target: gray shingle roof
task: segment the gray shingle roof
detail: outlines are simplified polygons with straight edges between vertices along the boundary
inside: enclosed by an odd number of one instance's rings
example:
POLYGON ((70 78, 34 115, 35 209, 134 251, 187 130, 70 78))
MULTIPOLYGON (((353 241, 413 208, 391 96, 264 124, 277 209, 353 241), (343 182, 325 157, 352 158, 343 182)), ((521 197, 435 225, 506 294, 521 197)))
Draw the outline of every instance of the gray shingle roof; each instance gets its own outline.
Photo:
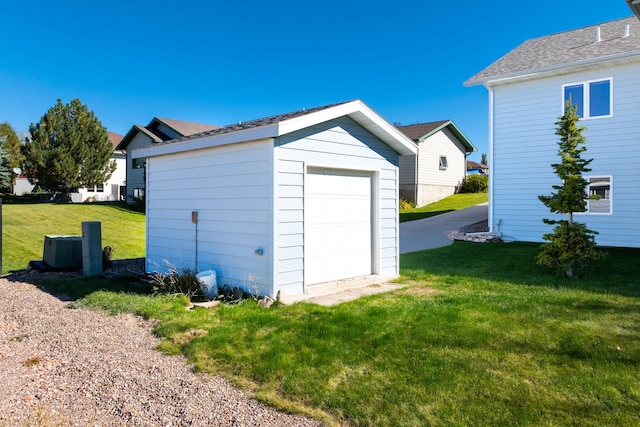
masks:
POLYGON ((196 123, 164 118, 154 118, 157 120, 162 122, 182 135, 190 135, 221 127, 212 125, 196 123))
POLYGON ((406 135, 407 137, 416 142, 422 137, 433 132, 435 130, 448 122, 448 119, 443 121, 437 121, 433 122, 402 126, 398 126, 398 129, 406 135))
POLYGON ((405 134, 408 138, 417 143, 421 143, 422 142, 435 133, 445 128, 449 129, 468 152, 474 152, 478 150, 476 148, 472 143, 453 122, 452 120, 446 120, 442 121, 438 121, 404 126, 398 126, 398 130, 405 134))
POLYGON ((302 116, 319 111, 340 105, 352 101, 346 101, 329 105, 309 109, 305 109, 297 111, 268 117, 245 122, 241 122, 202 132, 186 136, 166 142, 166 143, 170 143, 205 137, 225 134, 269 125, 302 116))
POLYGON ((561 68, 572 65, 603 60, 623 54, 640 55, 640 21, 634 17, 630 17, 528 40, 465 82, 469 86, 504 77, 511 77, 554 68, 561 68), (600 32, 600 42, 595 41, 598 27, 600 32), (624 36, 627 24, 629 29, 628 35, 624 36))
POLYGON ((153 143, 158 143, 172 139, 171 137, 165 134, 158 129, 158 124, 162 123, 171 128, 181 135, 189 135, 207 130, 218 128, 219 126, 189 122, 163 118, 154 117, 147 126, 139 125, 134 125, 126 135, 122 139, 116 147, 117 150, 126 150, 127 146, 138 132, 145 134, 153 143))

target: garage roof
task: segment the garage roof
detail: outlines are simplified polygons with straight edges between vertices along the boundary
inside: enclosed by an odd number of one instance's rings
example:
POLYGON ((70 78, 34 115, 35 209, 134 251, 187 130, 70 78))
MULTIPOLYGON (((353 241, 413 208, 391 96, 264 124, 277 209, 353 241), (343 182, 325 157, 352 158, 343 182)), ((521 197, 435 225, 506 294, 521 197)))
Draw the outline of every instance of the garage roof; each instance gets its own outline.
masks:
POLYGON ((274 138, 321 123, 341 117, 348 116, 392 148, 401 155, 415 154, 417 150, 416 145, 400 131, 385 120, 360 100, 354 100, 308 109, 302 110, 230 125, 134 150, 132 154, 134 158, 158 156, 180 152, 244 142, 266 138, 274 138))

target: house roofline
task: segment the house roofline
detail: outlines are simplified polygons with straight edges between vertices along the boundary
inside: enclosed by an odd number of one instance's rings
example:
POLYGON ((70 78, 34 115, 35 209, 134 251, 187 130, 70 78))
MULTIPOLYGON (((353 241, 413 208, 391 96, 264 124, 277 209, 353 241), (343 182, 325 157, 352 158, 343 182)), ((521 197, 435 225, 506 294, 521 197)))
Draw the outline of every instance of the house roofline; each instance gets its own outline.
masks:
POLYGON ((226 132, 222 127, 220 133, 205 132, 184 138, 133 150, 132 158, 150 157, 214 147, 263 139, 275 138, 284 135, 321 123, 341 117, 348 116, 402 155, 417 153, 417 148, 413 142, 401 132, 376 113, 360 100, 355 100, 323 108, 307 113, 269 123, 264 125, 226 132))
POLYGON ((613 65, 621 63, 640 62, 640 49, 635 51, 627 52, 595 58, 560 64, 555 64, 551 66, 491 76, 475 79, 470 79, 462 83, 467 87, 479 85, 490 86, 499 84, 545 77, 558 76, 576 72, 583 68, 586 69, 599 66, 609 63, 613 65))
POLYGON ((473 152, 477 152, 477 149, 461 130, 455 124, 452 120, 448 120, 442 124, 419 138, 417 142, 423 142, 429 137, 447 127, 465 147, 468 153, 473 152))
POLYGON ((141 125, 133 125, 132 127, 122 139, 118 145, 115 149, 118 150, 126 150, 127 145, 131 142, 137 133, 142 133, 148 137, 152 142, 161 142, 161 139, 154 135, 143 126, 141 125))

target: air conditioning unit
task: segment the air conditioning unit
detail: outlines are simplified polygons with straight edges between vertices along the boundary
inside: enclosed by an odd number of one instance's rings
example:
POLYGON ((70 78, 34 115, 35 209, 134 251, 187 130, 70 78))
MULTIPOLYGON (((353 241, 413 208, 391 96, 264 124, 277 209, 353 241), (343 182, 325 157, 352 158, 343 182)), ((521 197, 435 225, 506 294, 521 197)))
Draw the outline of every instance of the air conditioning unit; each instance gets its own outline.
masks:
POLYGON ((82 267, 82 236, 50 236, 46 235, 44 240, 43 261, 51 267, 64 269, 69 268, 82 267))

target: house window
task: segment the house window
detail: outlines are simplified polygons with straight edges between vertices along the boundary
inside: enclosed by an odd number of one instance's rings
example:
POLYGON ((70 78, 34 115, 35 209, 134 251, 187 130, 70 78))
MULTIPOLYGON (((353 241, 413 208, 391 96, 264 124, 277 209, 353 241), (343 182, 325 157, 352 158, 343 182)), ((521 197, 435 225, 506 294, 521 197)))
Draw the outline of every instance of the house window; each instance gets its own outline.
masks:
POLYGON ((132 169, 141 169, 145 167, 146 159, 147 158, 135 158, 133 159, 132 160, 132 169))
POLYGON ((563 98, 562 113, 564 114, 566 106, 566 102, 568 101, 577 106, 577 114, 582 118, 586 119, 612 116, 612 79, 607 79, 603 80, 597 80, 570 84, 563 86, 563 98))
POLYGON ((445 156, 440 156, 439 161, 439 169, 442 170, 446 170, 448 166, 447 157, 445 156))
POLYGON ((612 176, 596 176, 587 178, 589 183, 588 190, 587 209, 587 213, 592 214, 612 214, 612 176))
POLYGON ((104 192, 104 184, 100 184, 96 186, 96 192, 104 192))
POLYGON ((144 200, 144 189, 142 188, 134 188, 133 192, 133 196, 134 200, 139 201, 144 200))

